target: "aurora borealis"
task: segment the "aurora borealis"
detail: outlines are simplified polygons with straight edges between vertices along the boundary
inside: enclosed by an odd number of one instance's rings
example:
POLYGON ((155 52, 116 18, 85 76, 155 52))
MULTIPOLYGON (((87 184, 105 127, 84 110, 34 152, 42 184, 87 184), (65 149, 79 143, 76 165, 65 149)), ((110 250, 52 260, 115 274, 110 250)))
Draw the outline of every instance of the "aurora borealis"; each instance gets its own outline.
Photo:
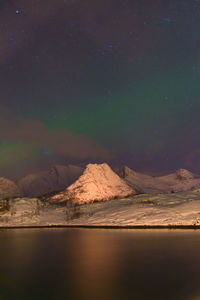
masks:
POLYGON ((1 1, 0 6, 0 139, 0 170, 2 174, 11 177, 16 177, 44 169, 54 164, 98 162, 106 161, 113 166, 126 164, 133 169, 154 174, 173 171, 179 168, 185 168, 200 174, 200 120, 199 116, 200 106, 200 1, 196 0, 108 0, 97 1, 93 0, 17 0, 13 1, 1 1))

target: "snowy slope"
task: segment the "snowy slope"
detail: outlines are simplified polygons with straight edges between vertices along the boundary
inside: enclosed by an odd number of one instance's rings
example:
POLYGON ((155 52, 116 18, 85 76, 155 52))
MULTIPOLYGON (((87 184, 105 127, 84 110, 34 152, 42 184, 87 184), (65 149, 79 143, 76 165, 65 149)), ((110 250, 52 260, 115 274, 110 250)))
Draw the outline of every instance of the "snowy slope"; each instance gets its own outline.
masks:
POLYGON ((200 189, 194 189, 194 190, 176 193, 172 194, 142 195, 121 199, 116 199, 108 201, 86 204, 78 206, 74 205, 68 206, 64 205, 54 205, 42 202, 36 198, 32 199, 24 198, 11 200, 0 213, 0 227, 27 226, 53 226, 57 225, 62 226, 76 225, 85 226, 163 226, 200 225, 200 189))
POLYGON ((117 174, 113 172, 111 168, 105 163, 101 164, 88 164, 82 176, 73 184, 60 193, 54 196, 49 199, 50 202, 60 202, 67 201, 71 203, 75 203, 80 204, 92 202, 97 201, 102 201, 109 200, 115 198, 123 198, 132 195, 136 194, 135 190, 127 185, 124 180, 120 178, 117 174))
POLYGON ((83 173, 83 169, 79 167, 72 165, 68 165, 64 166, 60 165, 54 165, 50 170, 41 172, 40 173, 30 174, 22 178, 18 181, 18 185, 24 197, 37 197, 45 195, 53 192, 60 191, 70 185, 83 173))
POLYGON ((120 172, 120 175, 128 184, 142 193, 169 193, 173 192, 186 191, 196 187, 200 186, 200 176, 196 176, 190 172, 184 169, 180 169, 173 173, 165 176, 155 177, 143 174, 136 172, 125 166, 120 172))

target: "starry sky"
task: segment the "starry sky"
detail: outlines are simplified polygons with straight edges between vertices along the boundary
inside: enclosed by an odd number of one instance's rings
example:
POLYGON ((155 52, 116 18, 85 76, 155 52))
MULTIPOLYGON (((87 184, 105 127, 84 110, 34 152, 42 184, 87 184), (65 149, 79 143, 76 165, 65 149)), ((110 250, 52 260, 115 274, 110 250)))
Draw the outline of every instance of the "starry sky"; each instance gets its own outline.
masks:
POLYGON ((108 162, 112 167, 126 165, 135 170, 155 174, 159 174, 174 171, 179 168, 186 168, 200 175, 200 0, 194 0, 83 0, 1 0, 0 6, 0 175, 16 178, 32 172, 43 170, 55 164, 66 164, 71 163, 81 165, 90 162, 108 162))

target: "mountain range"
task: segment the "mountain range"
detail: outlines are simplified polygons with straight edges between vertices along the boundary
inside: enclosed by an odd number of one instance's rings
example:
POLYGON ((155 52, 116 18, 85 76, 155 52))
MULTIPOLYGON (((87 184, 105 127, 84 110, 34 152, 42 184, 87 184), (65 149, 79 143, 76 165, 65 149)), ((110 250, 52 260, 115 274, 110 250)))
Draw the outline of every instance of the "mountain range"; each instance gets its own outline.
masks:
POLYGON ((88 203, 96 201, 104 201, 116 198, 124 198, 138 194, 147 194, 174 193, 182 191, 187 191, 193 188, 200 186, 200 176, 192 173, 189 171, 184 169, 180 169, 173 173, 162 176, 151 176, 137 172, 125 166, 117 172, 114 172, 108 164, 105 163, 101 164, 88 164, 85 169, 79 167, 74 165, 68 165, 64 166, 60 165, 56 165, 49 170, 38 173, 28 175, 22 178, 17 183, 5 178, 0 177, 0 199, 23 197, 39 197, 44 196, 45 200, 51 203, 64 202, 68 204, 79 204, 88 203))

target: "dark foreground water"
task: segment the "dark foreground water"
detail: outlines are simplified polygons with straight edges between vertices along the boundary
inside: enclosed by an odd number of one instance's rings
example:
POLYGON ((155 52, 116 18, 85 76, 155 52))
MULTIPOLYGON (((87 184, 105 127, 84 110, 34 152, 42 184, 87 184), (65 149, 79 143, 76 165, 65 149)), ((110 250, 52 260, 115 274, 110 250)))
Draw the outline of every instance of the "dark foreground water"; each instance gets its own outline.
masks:
POLYGON ((123 230, 77 229, 20 229, 15 230, 0 230, 0 300, 13 299, 11 300, 67 299, 71 300, 76 299, 90 300, 106 299, 110 300, 115 299, 174 299, 178 300, 185 299, 200 299, 200 231, 184 230, 123 230))

